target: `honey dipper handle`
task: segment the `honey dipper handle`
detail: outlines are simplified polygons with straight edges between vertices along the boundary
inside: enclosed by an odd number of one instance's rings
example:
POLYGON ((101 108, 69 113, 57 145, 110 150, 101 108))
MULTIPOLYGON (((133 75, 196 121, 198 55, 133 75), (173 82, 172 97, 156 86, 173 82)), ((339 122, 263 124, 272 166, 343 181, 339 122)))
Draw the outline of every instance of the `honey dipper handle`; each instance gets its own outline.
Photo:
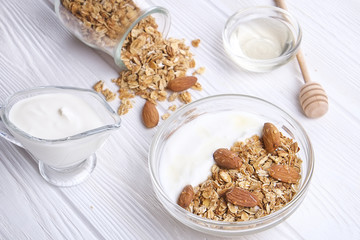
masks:
MULTIPOLYGON (((298 61, 299 66, 301 70, 303 78, 305 82, 306 83, 311 81, 309 73, 307 69, 306 62, 305 64, 305 59, 301 50, 300 48, 296 56, 298 61)), ((287 10, 287 7, 284 0, 275 0, 276 7, 277 6, 285 10, 287 10)))
POLYGON ((298 61, 299 66, 301 70, 303 78, 305 82, 306 83, 311 82, 310 76, 308 71, 307 68, 305 61, 305 59, 301 50, 300 48, 296 56, 298 61))
POLYGON ((287 10, 287 7, 284 0, 275 0, 276 7, 277 5, 278 7, 283 9, 286 10, 287 10))

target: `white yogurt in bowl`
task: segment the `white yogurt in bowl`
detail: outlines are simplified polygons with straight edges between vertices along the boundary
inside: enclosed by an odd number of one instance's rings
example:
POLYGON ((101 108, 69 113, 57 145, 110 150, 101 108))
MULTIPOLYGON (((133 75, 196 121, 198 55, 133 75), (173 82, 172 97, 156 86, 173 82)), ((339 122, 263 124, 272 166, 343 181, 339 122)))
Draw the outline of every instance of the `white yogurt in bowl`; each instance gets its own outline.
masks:
POLYGON ((74 95, 66 93, 57 93, 55 94, 43 94, 23 99, 14 104, 10 110, 9 115, 9 120, 17 127, 28 134, 38 138, 53 140, 63 138, 103 126, 104 124, 100 118, 90 105, 80 98, 74 95))
POLYGON ((160 180, 164 190, 175 203, 184 186, 189 185, 196 186, 207 179, 211 174, 211 167, 214 163, 213 156, 214 151, 220 148, 228 148, 238 141, 243 140, 256 134, 260 134, 265 121, 253 115, 238 111, 224 111, 222 112, 205 114, 197 117, 174 132, 165 143, 160 162, 160 180))
POLYGON ((0 116, 10 134, 0 131, 0 136, 13 143, 27 150, 31 155, 39 164, 39 170, 41 175, 49 182, 57 186, 73 186, 85 180, 96 166, 96 157, 95 152, 100 148, 112 131, 118 129, 121 121, 119 117, 108 104, 103 97, 91 90, 68 87, 47 86, 29 89, 15 93, 6 100, 3 106, 0 106, 0 116))
POLYGON ((271 103, 255 97, 237 94, 222 94, 203 98, 186 105, 178 110, 161 125, 154 137, 149 152, 149 171, 156 195, 165 210, 182 223, 196 230, 221 237, 230 236, 235 237, 247 234, 256 233, 272 227, 280 223, 293 213, 303 200, 307 191, 314 167, 314 158, 311 143, 306 133, 299 123, 283 110, 271 103), (297 193, 291 201, 279 210, 266 216, 248 221, 233 222, 212 220, 192 213, 181 207, 177 202, 183 188, 189 184, 195 187, 205 181, 211 174, 211 167, 214 163, 213 154, 218 148, 230 148, 235 142, 244 140, 255 135, 260 135, 265 122, 273 123, 286 136, 290 137, 296 141, 300 149, 298 156, 302 161, 302 175, 300 185, 297 193))
POLYGON ((81 98, 75 95, 67 93, 50 93, 33 96, 20 100, 13 105, 9 112, 9 121, 16 127, 30 136, 30 139, 24 137, 16 131, 10 130, 15 137, 25 146, 36 159, 48 165, 58 168, 62 168, 70 166, 82 161, 87 158, 101 146, 108 134, 96 135, 69 141, 65 140, 70 137, 106 125, 92 107, 81 98), (40 139, 40 141, 32 141, 34 137, 40 139), (56 141, 64 138, 65 141, 56 141))

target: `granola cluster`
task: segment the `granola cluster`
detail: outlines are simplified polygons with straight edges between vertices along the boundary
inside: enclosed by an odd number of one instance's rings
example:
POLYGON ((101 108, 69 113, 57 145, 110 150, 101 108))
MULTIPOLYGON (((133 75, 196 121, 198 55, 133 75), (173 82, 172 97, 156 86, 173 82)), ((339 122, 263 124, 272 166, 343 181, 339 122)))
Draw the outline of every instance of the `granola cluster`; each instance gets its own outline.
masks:
POLYGON ((229 149, 242 159, 242 165, 237 169, 229 169, 221 168, 215 163, 211 169, 211 176, 204 182, 194 188, 194 196, 190 204, 185 208, 189 211, 200 216, 219 221, 237 222, 238 221, 246 221, 259 218, 263 216, 268 215, 282 208, 293 198, 297 191, 299 186, 299 180, 295 183, 286 183, 274 178, 269 175, 269 168, 274 165, 282 165, 294 167, 300 173, 302 161, 296 154, 299 150, 298 144, 291 139, 280 134, 280 146, 275 152, 269 153, 264 149, 264 145, 260 137, 256 135, 242 142, 237 142, 229 149), (235 187, 247 191, 257 198, 258 205, 252 207, 244 207, 230 203, 226 197, 226 193, 235 187))

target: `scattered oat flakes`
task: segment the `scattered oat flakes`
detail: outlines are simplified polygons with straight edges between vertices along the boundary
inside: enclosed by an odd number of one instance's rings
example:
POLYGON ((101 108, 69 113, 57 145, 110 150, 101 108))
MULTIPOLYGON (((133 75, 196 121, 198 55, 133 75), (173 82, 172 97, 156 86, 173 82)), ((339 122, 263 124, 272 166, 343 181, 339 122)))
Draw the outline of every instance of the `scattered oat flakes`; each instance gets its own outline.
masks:
POLYGON ((195 86, 190 87, 195 90, 200 91, 202 90, 202 87, 200 83, 198 82, 197 82, 193 85, 195 86))
MULTIPOLYGON (((132 107, 132 103, 128 100, 137 95, 154 103, 167 100, 172 101, 176 99, 177 95, 171 95, 168 97, 165 89, 169 81, 175 78, 185 76, 189 68, 194 68, 196 64, 190 51, 190 47, 186 45, 184 39, 173 39, 175 38, 164 39, 158 28, 157 24, 152 16, 147 16, 138 23, 129 33, 124 42, 121 51, 121 58, 127 69, 121 72, 119 78, 111 80, 119 87, 119 97, 122 101, 117 113, 121 115, 126 114, 132 107)), ((88 43, 100 47, 114 47, 118 42, 119 36, 123 35, 133 21, 139 17, 141 13, 140 9, 133 0, 61 0, 61 4, 59 13, 68 27, 77 29, 82 38, 88 43)), ((95 91, 102 92, 108 100, 113 100, 115 93, 110 92, 110 90, 103 90, 103 82, 100 81, 94 85, 95 91)), ((184 103, 191 102, 191 97, 189 93, 184 93, 181 98, 184 103)), ((195 39, 192 44, 198 45, 201 40, 195 39)))
POLYGON ((192 40, 191 43, 193 47, 198 47, 200 43, 200 39, 194 39, 196 40, 192 40))
POLYGON ((104 95, 104 98, 105 96, 106 101, 112 101, 116 98, 116 94, 112 92, 108 89, 105 89, 100 92, 104 95))
POLYGON ((174 111, 178 108, 177 107, 174 103, 174 105, 169 106, 168 110, 174 111))
POLYGON ((123 115, 129 112, 129 111, 133 106, 130 100, 128 99, 123 99, 122 98, 121 103, 118 109, 118 113, 119 115, 123 115))
POLYGON ((118 94, 119 92, 119 97, 122 101, 122 99, 134 98, 136 96, 129 91, 130 90, 124 89, 119 89, 118 94))
POLYGON ((173 92, 168 98, 169 103, 170 102, 174 102, 172 101, 176 100, 176 98, 177 98, 179 94, 177 92, 173 92))
POLYGON ((201 67, 199 68, 195 71, 194 71, 192 75, 196 75, 197 74, 202 75, 205 71, 205 67, 201 67))
POLYGON ((95 91, 100 93, 103 89, 104 82, 101 80, 97 82, 93 87, 93 88, 95 91))
POLYGON ((189 68, 195 68, 196 64, 195 60, 193 59, 192 59, 189 64, 189 68))
POLYGON ((181 92, 179 95, 179 100, 184 103, 186 104, 191 102, 192 101, 191 96, 191 94, 187 91, 183 91, 185 92, 181 92))
POLYGON ((166 113, 161 116, 162 120, 166 120, 169 116, 170 118, 170 114, 168 113, 166 113))
POLYGON ((165 101, 168 97, 168 101, 174 101, 178 95, 173 93, 169 97, 165 90, 168 82, 178 77, 185 76, 187 71, 194 62, 192 55, 189 50, 189 47, 184 44, 185 40, 171 39, 163 39, 157 28, 155 21, 152 17, 147 17, 141 21, 129 34, 124 43, 122 50, 122 60, 128 69, 120 73, 120 77, 114 81, 119 88, 146 99, 154 103, 158 101, 165 101))
POLYGON ((116 94, 111 91, 108 89, 103 89, 104 87, 104 82, 100 80, 100 81, 97 82, 93 87, 93 88, 96 92, 103 93, 101 94, 105 97, 106 101, 112 101, 116 98, 116 94))

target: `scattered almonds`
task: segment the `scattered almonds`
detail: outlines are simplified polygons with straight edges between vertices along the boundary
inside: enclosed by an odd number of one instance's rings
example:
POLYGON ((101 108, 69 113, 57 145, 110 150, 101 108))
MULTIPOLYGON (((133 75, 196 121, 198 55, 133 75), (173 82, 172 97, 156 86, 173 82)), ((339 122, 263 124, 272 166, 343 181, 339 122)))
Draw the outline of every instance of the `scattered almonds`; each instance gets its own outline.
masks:
POLYGON ((193 86, 197 82, 197 78, 193 76, 187 76, 183 77, 179 77, 172 80, 168 82, 167 87, 168 89, 173 91, 174 92, 181 92, 188 89, 193 86))
POLYGON ((272 153, 265 150, 264 140, 256 135, 241 142, 234 143, 230 150, 226 149, 219 149, 214 152, 214 159, 215 163, 211 169, 211 174, 206 181, 193 188, 194 194, 192 200, 185 209, 197 215, 214 220, 232 222, 253 220, 270 214, 284 207, 294 197, 298 190, 301 176, 300 173, 302 160, 296 156, 299 148, 297 143, 290 138, 286 137, 279 131, 279 145, 272 153), (242 164, 236 165, 240 158, 242 164))
POLYGON ((159 114, 157 109, 156 108, 155 104, 149 101, 146 101, 142 111, 142 117, 144 125, 148 128, 151 128, 156 127, 159 121, 159 114))

